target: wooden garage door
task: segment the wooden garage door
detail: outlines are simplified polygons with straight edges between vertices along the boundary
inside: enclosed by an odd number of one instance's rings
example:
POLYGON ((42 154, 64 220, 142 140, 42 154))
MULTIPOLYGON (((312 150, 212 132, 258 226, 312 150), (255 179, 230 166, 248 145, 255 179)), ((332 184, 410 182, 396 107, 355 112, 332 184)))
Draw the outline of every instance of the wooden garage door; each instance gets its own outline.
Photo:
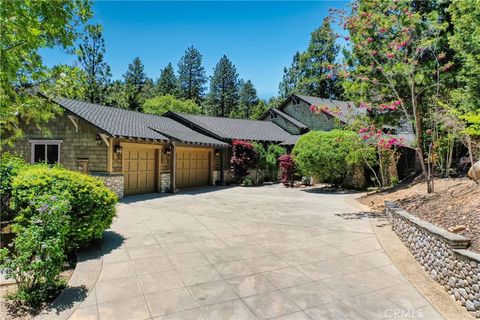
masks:
POLYGON ((176 188, 180 189, 200 186, 209 185, 210 171, 210 154, 211 150, 207 149, 191 148, 186 148, 176 147, 176 188))
POLYGON ((123 151, 122 165, 124 176, 124 191, 125 195, 130 195, 155 192, 156 190, 157 169, 156 156, 156 149, 151 149, 136 147, 125 147, 123 151))

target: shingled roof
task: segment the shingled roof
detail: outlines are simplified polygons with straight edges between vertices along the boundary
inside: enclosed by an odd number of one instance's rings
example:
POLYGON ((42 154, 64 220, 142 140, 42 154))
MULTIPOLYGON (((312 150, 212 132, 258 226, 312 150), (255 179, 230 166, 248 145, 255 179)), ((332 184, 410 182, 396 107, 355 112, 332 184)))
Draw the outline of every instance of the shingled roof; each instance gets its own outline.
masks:
MULTIPOLYGON (((338 119, 344 123, 350 123, 358 116, 363 116, 367 114, 367 112, 365 109, 356 107, 352 102, 335 100, 303 95, 292 94, 292 96, 298 97, 300 99, 311 105, 318 107, 323 107, 322 111, 338 119)), ((283 105, 278 109, 282 110, 283 105)))
POLYGON ((255 141, 259 141, 282 142, 289 138, 290 134, 272 122, 254 120, 238 119, 189 114, 174 112, 167 112, 165 116, 170 117, 205 133, 205 134, 209 134, 219 139, 229 140, 236 139, 255 141))
POLYGON ((57 98, 52 100, 70 112, 89 122, 103 131, 114 137, 149 139, 164 141, 178 141, 184 143, 191 144, 227 147, 228 144, 193 130, 169 118, 105 106, 63 98, 57 98))
POLYGON ((285 142, 280 143, 281 146, 294 146, 301 136, 302 135, 291 135, 291 136, 284 141, 285 142))

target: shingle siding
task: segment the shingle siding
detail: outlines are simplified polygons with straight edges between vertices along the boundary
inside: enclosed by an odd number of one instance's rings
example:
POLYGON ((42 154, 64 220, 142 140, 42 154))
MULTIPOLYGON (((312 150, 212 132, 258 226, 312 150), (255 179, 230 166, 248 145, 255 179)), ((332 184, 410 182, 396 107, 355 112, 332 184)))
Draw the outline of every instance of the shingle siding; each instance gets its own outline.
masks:
POLYGON ((64 140, 60 147, 60 163, 68 169, 78 170, 78 159, 88 159, 88 171, 107 172, 107 157, 108 147, 102 142, 97 144, 96 137, 99 130, 84 120, 78 119, 78 133, 75 127, 66 114, 58 116, 52 120, 45 126, 49 130, 41 130, 32 125, 24 127, 24 137, 15 142, 15 148, 13 152, 22 155, 27 162, 31 162, 31 145, 28 140, 64 140))
POLYGON ((310 130, 318 130, 329 131, 339 126, 339 121, 328 115, 324 113, 315 113, 311 112, 308 104, 301 100, 299 104, 293 104, 293 100, 290 100, 282 109, 283 112, 305 124, 310 130))
POLYGON ((275 117, 271 115, 270 116, 270 120, 291 134, 296 135, 301 134, 301 130, 290 122, 279 116, 275 117))

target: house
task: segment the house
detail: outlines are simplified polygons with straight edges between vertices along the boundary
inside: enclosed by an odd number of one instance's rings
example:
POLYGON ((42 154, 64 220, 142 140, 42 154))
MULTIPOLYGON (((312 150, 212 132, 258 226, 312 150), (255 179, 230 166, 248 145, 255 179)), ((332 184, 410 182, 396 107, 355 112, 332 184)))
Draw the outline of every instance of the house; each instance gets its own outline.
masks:
POLYGON ((50 100, 64 109, 64 113, 49 121, 46 132, 28 124, 24 127, 25 137, 16 142, 14 151, 32 163, 39 162, 60 163, 67 168, 77 170, 97 176, 105 181, 106 185, 120 196, 157 192, 174 192, 179 189, 210 185, 222 185, 230 182, 233 178, 230 173, 231 144, 234 139, 255 141, 265 144, 275 143, 291 148, 301 135, 311 130, 329 130, 351 122, 355 116, 365 113, 348 102, 338 101, 298 95, 291 95, 276 109, 269 109, 260 120, 236 119, 168 112, 162 116, 153 115, 62 98, 50 100), (314 112, 310 109, 312 105, 322 107, 322 112, 314 112))
POLYGON ((292 136, 274 123, 260 121, 189 115, 178 113, 169 113, 165 116, 153 115, 68 99, 58 98, 50 100, 63 108, 64 112, 47 124, 48 130, 41 130, 34 126, 25 126, 23 139, 16 141, 14 152, 21 154, 28 161, 32 163, 39 162, 60 163, 67 168, 82 171, 98 177, 105 181, 106 185, 120 196, 157 192, 175 191, 181 189, 209 185, 225 184, 231 180, 229 173, 230 146, 232 139, 241 139, 271 143, 281 143, 292 136))
POLYGON ((24 127, 25 137, 15 143, 15 152, 23 154, 24 159, 33 163, 46 161, 50 163, 58 162, 70 169, 83 171, 99 177, 105 181, 108 186, 120 196, 154 192, 161 192, 204 185, 214 185, 216 178, 216 164, 221 150, 230 146, 228 144, 195 131, 169 118, 109 107, 67 99, 53 99, 53 102, 64 108, 64 113, 48 123, 48 133, 40 130, 34 126, 24 127))

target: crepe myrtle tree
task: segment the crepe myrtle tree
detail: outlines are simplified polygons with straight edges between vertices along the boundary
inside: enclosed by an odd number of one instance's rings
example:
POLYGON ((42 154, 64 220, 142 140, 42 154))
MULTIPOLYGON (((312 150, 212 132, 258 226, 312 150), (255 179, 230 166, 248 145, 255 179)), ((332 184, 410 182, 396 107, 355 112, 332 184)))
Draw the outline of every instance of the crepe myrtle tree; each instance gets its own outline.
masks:
POLYGON ((425 119, 429 114, 429 110, 445 89, 443 85, 449 78, 448 72, 453 66, 452 62, 447 61, 445 52, 443 52, 442 37, 448 25, 439 18, 437 12, 421 13, 415 9, 412 2, 406 0, 392 1, 370 0, 358 0, 353 3, 351 12, 341 11, 334 11, 333 15, 349 36, 344 37, 348 44, 348 48, 345 52, 346 57, 343 65, 338 68, 332 66, 332 71, 342 77, 346 96, 359 103, 360 107, 367 108, 373 116, 381 114, 387 111, 398 113, 397 118, 413 126, 416 143, 415 147, 423 173, 426 178, 428 192, 433 192, 433 176, 429 159, 426 155, 431 148, 431 144, 426 134, 425 119))

